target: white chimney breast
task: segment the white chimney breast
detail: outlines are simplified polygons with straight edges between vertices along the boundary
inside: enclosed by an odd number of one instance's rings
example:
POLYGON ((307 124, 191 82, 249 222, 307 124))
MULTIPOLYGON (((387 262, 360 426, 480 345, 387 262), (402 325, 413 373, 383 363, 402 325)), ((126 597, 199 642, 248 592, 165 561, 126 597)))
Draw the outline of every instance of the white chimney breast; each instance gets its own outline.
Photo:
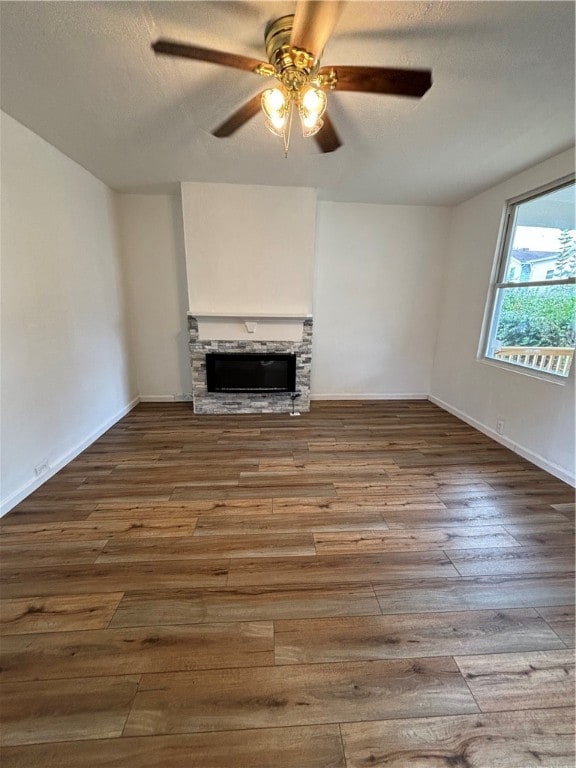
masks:
POLYGON ((316 228, 316 191, 309 188, 256 186, 186 182, 181 184, 186 256, 189 307, 197 314, 234 313, 245 314, 310 314, 312 309, 314 259, 316 228))

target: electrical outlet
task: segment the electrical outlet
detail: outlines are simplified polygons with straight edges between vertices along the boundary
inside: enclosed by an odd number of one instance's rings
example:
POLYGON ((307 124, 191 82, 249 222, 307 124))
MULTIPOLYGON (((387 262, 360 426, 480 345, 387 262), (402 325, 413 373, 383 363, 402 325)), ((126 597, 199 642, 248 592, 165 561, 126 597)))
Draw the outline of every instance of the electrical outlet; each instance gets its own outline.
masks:
POLYGON ((47 463, 43 463, 38 465, 34 469, 36 477, 38 477, 48 472, 49 468, 49 466, 47 463))
POLYGON ((504 434, 505 423, 504 419, 498 419, 496 423, 496 430, 497 434, 502 435, 504 434))

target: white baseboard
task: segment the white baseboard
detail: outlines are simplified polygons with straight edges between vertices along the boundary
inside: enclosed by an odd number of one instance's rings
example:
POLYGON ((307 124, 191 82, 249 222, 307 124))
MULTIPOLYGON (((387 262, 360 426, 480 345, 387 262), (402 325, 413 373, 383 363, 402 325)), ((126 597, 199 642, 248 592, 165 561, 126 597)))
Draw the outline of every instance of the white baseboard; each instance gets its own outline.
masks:
POLYGON ((538 454, 525 448, 514 441, 499 434, 491 428, 486 426, 458 409, 433 396, 429 396, 429 400, 436 405, 455 416, 476 429, 534 464, 540 468, 572 486, 576 488, 576 476, 538 454))
POLYGON ((428 394, 422 393, 367 393, 333 393, 325 394, 315 393, 310 396, 310 400, 327 401, 354 400, 354 401, 377 400, 413 400, 417 399, 428 400, 428 394))
POLYGON ((128 405, 123 408, 99 427, 84 440, 51 464, 49 471, 38 478, 33 478, 19 489, 4 500, 0 501, 0 518, 12 509, 25 498, 36 490, 88 447, 116 423, 127 414, 140 402, 140 398, 136 396, 128 405))

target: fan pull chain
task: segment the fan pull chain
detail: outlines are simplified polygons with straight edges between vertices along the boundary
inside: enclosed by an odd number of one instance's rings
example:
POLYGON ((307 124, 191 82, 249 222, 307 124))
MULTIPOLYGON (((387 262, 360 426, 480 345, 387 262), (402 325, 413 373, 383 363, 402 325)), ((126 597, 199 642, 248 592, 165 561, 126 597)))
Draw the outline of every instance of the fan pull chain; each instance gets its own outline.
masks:
POLYGON ((282 137, 284 145, 285 157, 286 158, 288 157, 288 153, 290 141, 291 133, 292 121, 294 109, 294 103, 291 99, 290 104, 288 117, 285 129, 282 137))

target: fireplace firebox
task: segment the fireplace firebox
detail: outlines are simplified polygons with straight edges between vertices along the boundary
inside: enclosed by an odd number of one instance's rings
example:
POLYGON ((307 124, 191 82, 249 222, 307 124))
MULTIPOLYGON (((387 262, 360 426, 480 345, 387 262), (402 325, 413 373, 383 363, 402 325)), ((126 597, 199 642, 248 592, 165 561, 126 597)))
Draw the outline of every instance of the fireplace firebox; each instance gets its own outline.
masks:
POLYGON ((296 384, 296 354, 224 353, 207 353, 206 358, 207 392, 244 392, 279 393, 294 392, 296 384))

